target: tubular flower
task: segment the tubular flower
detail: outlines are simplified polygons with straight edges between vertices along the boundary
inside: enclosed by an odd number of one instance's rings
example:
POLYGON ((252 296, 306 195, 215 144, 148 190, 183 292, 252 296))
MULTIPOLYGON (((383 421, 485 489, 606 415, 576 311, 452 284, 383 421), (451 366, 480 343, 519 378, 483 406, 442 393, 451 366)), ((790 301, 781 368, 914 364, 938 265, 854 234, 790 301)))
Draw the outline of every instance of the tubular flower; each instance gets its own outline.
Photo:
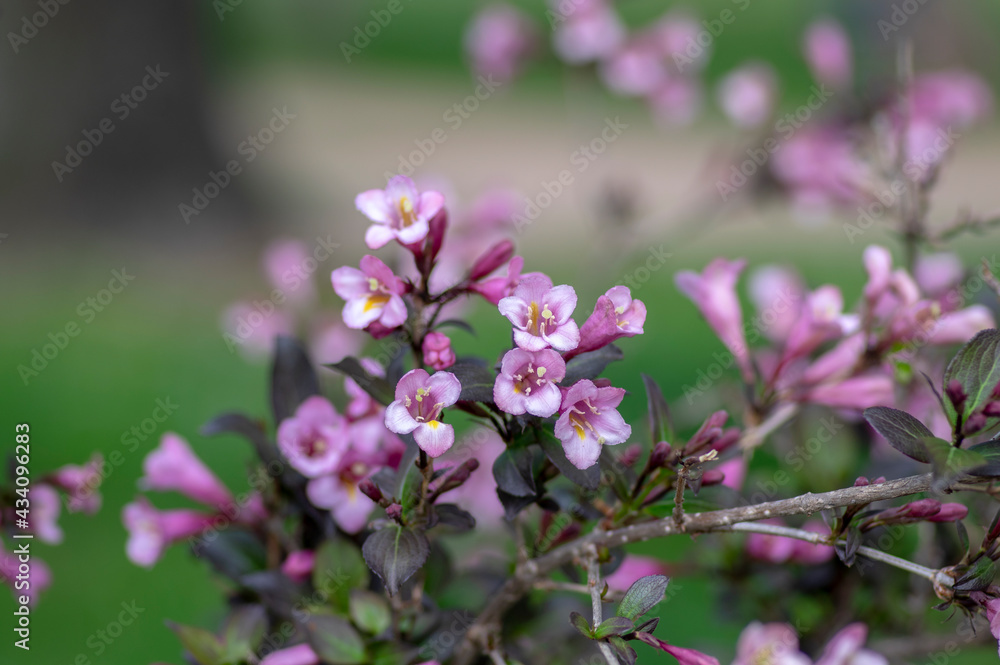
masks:
POLYGON ((322 396, 312 396, 304 401, 297 409, 295 415, 282 421, 278 429, 278 445, 282 453, 293 467, 307 477, 314 478, 335 470, 347 447, 347 430, 342 418, 335 410, 332 404, 322 396))
POLYGON ((577 297, 574 289, 567 285, 553 286, 550 278, 540 273, 531 273, 524 276, 512 295, 501 300, 498 305, 500 313, 510 320, 514 327, 514 340, 518 347, 527 351, 538 351, 550 346, 559 351, 570 351, 578 346, 580 339, 580 331, 572 316, 577 303, 577 297))
POLYGON ((431 457, 439 457, 454 444, 454 428, 439 421, 443 408, 455 404, 461 392, 461 384, 454 374, 447 372, 438 372, 431 376, 423 369, 413 369, 401 378, 395 390, 395 400, 385 410, 385 427, 396 434, 413 433, 417 445, 431 457))
POLYGON ((375 223, 366 232, 365 241, 370 249, 379 249, 395 237, 401 244, 408 245, 422 241, 427 235, 429 230, 429 221, 443 208, 444 196, 436 191, 419 192, 412 180, 405 176, 399 175, 391 178, 384 190, 374 189, 363 192, 356 197, 355 202, 356 208, 375 223))
POLYGON ((531 352, 520 349, 512 349, 506 353, 501 363, 501 369, 494 386, 494 399, 497 405, 506 412, 515 415, 527 413, 542 417, 552 416, 559 408, 562 396, 556 384, 565 377, 566 366, 562 357, 556 352, 550 349, 531 352))
POLYGON ((564 396, 560 416, 555 426, 555 435, 561 440, 565 452, 570 462, 579 469, 586 469, 596 463, 600 455, 602 444, 615 445, 626 441, 631 434, 631 427, 624 420, 617 410, 625 394, 624 389, 609 387, 597 387, 592 381, 584 379, 573 385, 564 396))
POLYGON ((396 328, 406 321, 407 315, 405 304, 400 296, 404 291, 404 282, 394 275, 389 267, 375 256, 367 255, 360 262, 360 270, 348 266, 344 266, 333 271, 331 277, 334 290, 346 303, 343 312, 344 323, 350 328, 363 329, 376 322, 388 329, 396 328))

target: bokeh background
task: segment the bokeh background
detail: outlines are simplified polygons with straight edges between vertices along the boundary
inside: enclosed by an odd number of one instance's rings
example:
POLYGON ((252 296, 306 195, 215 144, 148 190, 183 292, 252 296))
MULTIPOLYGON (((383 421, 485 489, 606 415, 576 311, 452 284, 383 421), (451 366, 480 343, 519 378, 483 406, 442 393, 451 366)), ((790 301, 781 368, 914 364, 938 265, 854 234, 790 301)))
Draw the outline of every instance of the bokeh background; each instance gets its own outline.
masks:
MULTIPOLYGON (((539 59, 515 82, 502 86, 453 130, 442 115, 477 86, 462 54, 462 32, 481 3, 458 0, 402 0, 403 10, 347 62, 342 47, 385 1, 225 0, 221 1, 63 3, 36 33, 25 32, 23 19, 39 11, 39 3, 16 0, 2 6, 0 58, 0 267, 4 318, 0 391, 7 451, 13 451, 14 422, 31 423, 33 477, 66 463, 83 463, 94 450, 124 455, 103 484, 104 507, 97 516, 63 515, 63 545, 34 544, 34 554, 50 566, 55 581, 32 613, 31 653, 13 649, 10 594, 0 592, 0 662, 70 665, 82 654, 93 664, 181 663, 180 647, 163 620, 212 627, 222 614, 222 585, 183 548, 174 548, 150 571, 127 562, 119 511, 134 496, 143 458, 165 430, 180 432, 233 489, 245 484, 250 451, 236 438, 203 439, 196 431, 211 416, 229 408, 266 415, 266 366, 226 346, 220 316, 231 302, 269 289, 260 266, 261 250, 273 238, 328 239, 340 246, 314 273, 324 304, 337 311, 328 272, 363 255, 364 218, 352 208, 355 193, 380 185, 418 141, 447 126, 447 137, 416 171, 415 177, 445 184, 450 206, 466 205, 490 187, 506 187, 532 197, 563 168, 580 144, 596 136, 607 117, 619 117, 629 128, 516 241, 528 263, 576 287, 585 304, 643 264, 652 248, 663 247, 672 255, 635 294, 648 304, 647 335, 626 342, 626 358, 609 375, 632 393, 622 409, 633 422, 644 413, 640 370, 657 377, 686 427, 711 406, 686 409, 682 391, 722 348, 673 286, 673 274, 720 254, 797 265, 810 284, 839 283, 850 303, 860 291, 862 243, 848 243, 842 225, 851 215, 804 221, 783 201, 739 203, 703 215, 702 200, 714 192, 705 167, 746 140, 710 104, 698 121, 684 128, 662 127, 640 103, 611 97, 587 71, 570 70, 550 56, 539 59), (269 123, 277 108, 295 117, 200 213, 186 221, 179 208, 231 159, 243 160, 240 143, 269 123), (73 320, 82 332, 26 382, 16 369, 73 320), (51 165, 107 117, 115 126, 71 172, 56 175, 51 165), (128 430, 151 416, 159 398, 178 409, 131 453, 121 439, 128 430), (136 278, 91 320, 78 312, 122 268, 136 278), (150 66, 168 74, 124 118, 114 101, 142 80, 150 66), (109 645, 94 637, 117 618, 122 603, 134 602, 145 611, 109 645), (634 215, 628 225, 612 223, 608 200, 627 199, 634 215)), ((893 79, 896 37, 913 39, 917 71, 959 66, 972 69, 1000 90, 1000 4, 983 2, 911 3, 919 9, 887 41, 877 25, 893 13, 892 1, 796 2, 752 2, 715 41, 705 75, 708 85, 748 58, 767 60, 781 77, 782 106, 801 105, 812 83, 801 56, 801 30, 819 15, 833 15, 847 27, 855 47, 857 77, 868 82, 893 79)), ((962 208, 990 212, 1000 205, 996 182, 999 127, 989 122, 963 135, 932 202, 932 221, 946 224, 962 208)), ((721 612, 708 576, 692 576, 660 611, 672 633, 723 656, 744 623, 721 612)), ((489 306, 470 310, 481 338, 454 335, 459 352, 480 344, 501 349, 507 325, 489 306)), ((641 23, 677 3, 625 0, 620 9, 628 22, 641 23)), ((973 261, 999 242, 974 238, 958 243, 960 254, 973 261)), ((850 480, 819 467, 809 480, 818 492, 850 480)), ((964 650, 952 663, 991 662, 996 646, 964 650)), ((688 7, 705 19, 733 6, 728 0, 706 0, 688 7)), ((661 543, 636 549, 670 559, 684 544, 661 543)), ((863 240, 899 248, 892 234, 875 228, 863 240)), ((517 4, 545 24, 542 0, 519 0, 517 4)))

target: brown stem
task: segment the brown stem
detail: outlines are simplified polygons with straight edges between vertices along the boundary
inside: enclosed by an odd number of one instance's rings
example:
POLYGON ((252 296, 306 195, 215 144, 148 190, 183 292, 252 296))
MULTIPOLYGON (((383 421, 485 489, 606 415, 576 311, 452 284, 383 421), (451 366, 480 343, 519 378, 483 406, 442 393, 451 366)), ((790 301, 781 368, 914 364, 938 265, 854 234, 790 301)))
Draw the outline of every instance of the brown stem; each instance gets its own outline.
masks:
POLYGON ((608 531, 595 531, 573 542, 558 547, 547 554, 517 567, 512 576, 493 596, 467 631, 463 642, 457 646, 452 663, 456 665, 470 665, 481 647, 489 643, 489 638, 499 632, 501 620, 505 612, 530 590, 538 579, 582 556, 589 547, 614 547, 680 533, 693 534, 729 530, 734 524, 784 516, 811 514, 835 508, 869 503, 911 495, 931 490, 932 474, 923 474, 877 484, 847 488, 818 494, 809 493, 792 498, 722 510, 685 515, 680 528, 675 524, 672 516, 608 531))

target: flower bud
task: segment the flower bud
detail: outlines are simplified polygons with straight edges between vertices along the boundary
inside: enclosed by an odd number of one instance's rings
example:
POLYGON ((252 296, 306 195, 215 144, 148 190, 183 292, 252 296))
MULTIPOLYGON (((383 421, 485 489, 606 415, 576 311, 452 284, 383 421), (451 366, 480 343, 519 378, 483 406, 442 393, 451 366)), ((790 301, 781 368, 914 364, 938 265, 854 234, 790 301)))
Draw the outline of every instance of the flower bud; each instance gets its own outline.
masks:
POLYGON ((371 479, 367 478, 360 481, 358 488, 363 494, 376 503, 383 501, 383 495, 375 483, 371 479))
POLYGON ((666 441, 661 441, 655 445, 650 455, 649 466, 652 468, 658 468, 665 465, 672 451, 671 447, 666 441))
POLYGON ((514 249, 514 244, 509 240, 504 240, 495 244, 480 256, 473 265, 468 278, 469 282, 475 282, 485 277, 509 261, 513 255, 514 249))
POLYGON ((945 394, 954 407, 957 413, 962 413, 965 402, 968 397, 961 384, 957 379, 952 379, 945 388, 945 394))
POLYGON ((968 513, 968 509, 965 505, 958 503, 946 503, 941 505, 940 510, 933 516, 929 517, 927 521, 934 522, 951 522, 960 520, 965 518, 968 513))
POLYGON ((855 480, 854 485, 856 487, 867 486, 871 484, 869 480, 865 476, 860 476, 855 480))
POLYGON ((924 499, 912 502, 903 506, 900 514, 911 518, 924 519, 929 518, 936 515, 940 512, 942 504, 938 501, 933 499, 924 499))
POLYGON ((434 331, 428 333, 424 338, 422 346, 424 364, 429 366, 436 370, 442 370, 454 365, 456 358, 454 352, 451 348, 448 336, 442 333, 434 331))
POLYGON ((981 411, 971 414, 963 427, 963 431, 967 434, 973 434, 981 430, 986 427, 988 419, 986 415, 981 411))
POLYGON ((401 516, 402 508, 401 504, 394 503, 385 508, 386 515, 391 519, 398 520, 401 516))

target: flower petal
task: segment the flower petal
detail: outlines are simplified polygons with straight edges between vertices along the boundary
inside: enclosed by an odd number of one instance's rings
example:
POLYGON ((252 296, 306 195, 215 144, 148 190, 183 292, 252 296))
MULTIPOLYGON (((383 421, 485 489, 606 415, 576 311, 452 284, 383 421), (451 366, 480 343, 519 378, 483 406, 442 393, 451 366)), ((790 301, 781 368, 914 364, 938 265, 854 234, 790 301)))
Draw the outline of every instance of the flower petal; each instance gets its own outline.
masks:
POLYGON ((420 423, 414 433, 414 438, 419 448, 425 451, 432 458, 438 457, 451 448, 454 442, 454 428, 450 425, 434 420, 423 423, 420 423))

